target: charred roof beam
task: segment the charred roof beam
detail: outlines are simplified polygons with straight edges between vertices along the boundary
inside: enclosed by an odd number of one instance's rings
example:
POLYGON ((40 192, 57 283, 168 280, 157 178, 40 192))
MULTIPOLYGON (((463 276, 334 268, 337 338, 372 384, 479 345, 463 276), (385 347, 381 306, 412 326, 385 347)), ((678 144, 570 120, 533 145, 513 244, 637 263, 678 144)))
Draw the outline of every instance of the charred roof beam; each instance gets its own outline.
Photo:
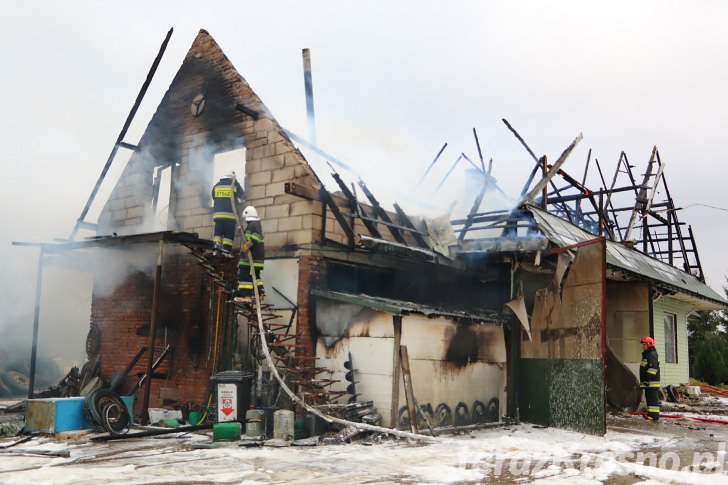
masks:
POLYGON ((256 111, 247 107, 242 104, 238 103, 237 105, 236 103, 236 109, 241 112, 249 116, 255 120, 257 121, 258 120, 260 116, 259 112, 256 111))

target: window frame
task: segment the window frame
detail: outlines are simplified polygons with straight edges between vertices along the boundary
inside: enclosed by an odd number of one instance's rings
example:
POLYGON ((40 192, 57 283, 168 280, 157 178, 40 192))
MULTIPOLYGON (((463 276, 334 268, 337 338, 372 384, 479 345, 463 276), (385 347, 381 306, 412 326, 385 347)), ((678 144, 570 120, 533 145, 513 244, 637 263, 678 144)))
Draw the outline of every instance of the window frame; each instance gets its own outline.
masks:
POLYGON ((679 363, 678 346, 677 317, 677 315, 672 313, 665 313, 663 317, 664 341, 664 359, 665 363, 675 364, 679 363), (672 341, 672 355, 668 353, 668 333, 671 333, 672 341), (671 332, 668 332, 670 324, 670 322, 672 327, 671 332), (673 360, 668 359, 673 356, 673 360))

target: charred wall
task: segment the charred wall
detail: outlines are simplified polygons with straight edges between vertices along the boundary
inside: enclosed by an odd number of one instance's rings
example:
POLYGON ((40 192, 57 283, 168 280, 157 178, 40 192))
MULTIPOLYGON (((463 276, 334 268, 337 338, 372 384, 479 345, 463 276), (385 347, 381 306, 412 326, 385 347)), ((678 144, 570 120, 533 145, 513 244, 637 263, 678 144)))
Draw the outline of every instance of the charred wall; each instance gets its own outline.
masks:
MULTIPOLYGON (((401 344, 408 347, 412 380, 416 399, 437 425, 462 425, 499 420, 505 382, 505 348, 502 328, 494 324, 450 319, 442 317, 429 318, 415 314, 402 316, 401 344)), ((383 419, 385 425, 391 425, 394 336, 393 315, 357 305, 319 298, 316 302, 317 327, 316 354, 319 364, 333 370, 332 378, 340 380, 333 388, 342 391, 348 383, 344 378, 345 369, 344 364, 350 353, 355 369, 355 377, 360 400, 373 400, 383 419)), ((403 384, 400 377, 398 398, 395 404, 397 425, 401 428, 408 428, 403 384)))
MULTIPOLYGON (((518 362, 518 401, 521 418, 526 421, 602 435, 606 432, 605 414, 604 373, 605 267, 605 244, 603 240, 579 247, 573 260, 560 254, 553 277, 545 287, 538 289, 529 297, 534 301, 531 319, 531 338, 522 332, 521 357, 518 362)), ((528 278, 527 274, 520 274, 520 278, 528 278)))
POLYGON ((326 289, 356 294, 364 294, 399 300, 403 300, 432 306, 443 305, 460 307, 464 309, 481 308, 500 309, 508 296, 510 275, 508 267, 494 265, 487 274, 455 269, 428 263, 401 265, 395 268, 380 267, 337 261, 327 260, 325 268, 326 272, 326 289))
MULTIPOLYGON (((153 407, 163 404, 159 394, 161 388, 173 389, 179 396, 177 401, 201 403, 206 396, 209 378, 213 370, 213 363, 209 357, 211 319, 215 317, 209 313, 211 295, 201 268, 186 257, 186 250, 167 245, 163 262, 156 323, 155 356, 159 355, 168 343, 173 351, 156 371, 160 378, 153 379, 149 405, 153 407)), ((97 327, 101 336, 100 357, 101 375, 109 381, 125 368, 140 349, 148 344, 154 282, 154 267, 150 266, 147 270, 136 271, 120 280, 112 292, 101 291, 97 283, 92 300, 91 323, 97 327)), ((123 393, 128 392, 145 372, 148 354, 144 354, 131 371, 119 390, 123 393)), ((114 275, 98 275, 98 281, 114 275)), ((143 395, 143 388, 137 395, 140 399, 143 395)))
POLYGON ((133 154, 104 208, 99 219, 99 233, 107 234, 113 231, 122 233, 147 232, 153 224, 151 209, 153 172, 155 168, 172 164, 172 189, 169 202, 169 218, 162 223, 162 228, 182 230, 199 233, 203 237, 211 237, 213 224, 211 209, 212 163, 216 153, 244 147, 246 156, 244 173, 241 166, 237 173, 241 183, 245 175, 246 203, 254 205, 261 216, 267 244, 273 252, 285 246, 312 242, 316 228, 314 219, 320 220, 320 204, 285 193, 284 185, 291 182, 302 186, 318 189, 318 182, 304 158, 282 131, 279 124, 208 33, 202 29, 195 40, 139 143, 139 151, 133 154), (196 115, 192 112, 193 103, 203 96, 203 110, 196 115), (236 108, 240 105, 256 114, 252 116, 236 108))

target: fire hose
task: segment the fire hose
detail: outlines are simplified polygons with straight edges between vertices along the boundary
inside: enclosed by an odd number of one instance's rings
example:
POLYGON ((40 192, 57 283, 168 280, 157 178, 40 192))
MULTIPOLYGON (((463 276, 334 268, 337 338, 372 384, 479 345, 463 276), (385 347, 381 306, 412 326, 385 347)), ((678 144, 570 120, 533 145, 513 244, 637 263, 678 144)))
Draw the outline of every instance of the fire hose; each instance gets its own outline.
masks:
MULTIPOLYGON (((357 422, 350 421, 324 414, 314 407, 307 404, 288 388, 286 384, 279 374, 273 361, 265 338, 260 338, 261 346, 269 368, 283 390, 294 402, 313 414, 323 419, 327 422, 350 426, 363 430, 393 435, 399 437, 425 441, 437 441, 435 438, 408 432, 357 422)), ((258 329, 261 335, 265 335, 265 330, 263 323, 260 307, 260 302, 257 281, 254 271, 251 271, 255 301, 258 329)), ((251 254, 248 250, 247 255, 251 268, 255 266, 251 254)))
MULTIPOLYGON (((722 420, 711 418, 707 418, 691 416, 687 416, 675 414, 661 414, 660 417, 670 419, 688 419, 705 422, 724 424, 728 424, 728 420, 722 420)), ((632 412, 627 413, 633 415, 643 416, 648 413, 632 412)))
MULTIPOLYGON (((368 424, 359 422, 354 422, 328 415, 323 413, 314 407, 306 403, 295 394, 290 389, 279 374, 272 358, 265 338, 261 338, 260 343, 268 366, 284 392, 290 397, 292 401, 311 413, 315 415, 329 423, 334 423, 346 426, 351 426, 363 430, 387 434, 399 437, 423 441, 435 442, 438 439, 422 435, 368 424)), ((261 336, 266 335, 261 312, 257 280, 255 272, 251 270, 252 279, 255 302, 258 329, 261 336)), ((231 190, 232 205, 237 224, 244 234, 242 224, 238 215, 235 202, 231 190)), ((247 250, 246 255, 250 264, 250 268, 254 268, 254 263, 251 252, 247 250)), ((235 182, 235 173, 233 176, 232 186, 235 182)))

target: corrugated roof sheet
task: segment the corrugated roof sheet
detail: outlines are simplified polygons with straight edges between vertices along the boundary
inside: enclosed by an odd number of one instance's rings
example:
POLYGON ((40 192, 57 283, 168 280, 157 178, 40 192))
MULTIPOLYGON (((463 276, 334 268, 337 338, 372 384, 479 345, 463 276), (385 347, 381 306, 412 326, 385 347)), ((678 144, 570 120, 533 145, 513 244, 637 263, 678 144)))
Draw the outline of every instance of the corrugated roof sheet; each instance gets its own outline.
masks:
POLYGON ((353 304, 396 315, 404 315, 416 313, 431 317, 439 316, 497 323, 503 323, 507 320, 498 311, 481 309, 465 310, 430 306, 404 301, 372 296, 363 294, 352 294, 332 291, 312 290, 313 295, 329 299, 353 304))
MULTIPOLYGON (((728 306, 728 302, 725 298, 694 276, 688 273, 622 244, 608 240, 606 250, 606 261, 608 265, 651 280, 666 285, 668 289, 709 300, 724 307, 728 306)), ((559 246, 567 246, 596 238, 596 236, 554 215, 532 206, 527 206, 528 211, 532 213, 539 227, 550 240, 559 246)))

